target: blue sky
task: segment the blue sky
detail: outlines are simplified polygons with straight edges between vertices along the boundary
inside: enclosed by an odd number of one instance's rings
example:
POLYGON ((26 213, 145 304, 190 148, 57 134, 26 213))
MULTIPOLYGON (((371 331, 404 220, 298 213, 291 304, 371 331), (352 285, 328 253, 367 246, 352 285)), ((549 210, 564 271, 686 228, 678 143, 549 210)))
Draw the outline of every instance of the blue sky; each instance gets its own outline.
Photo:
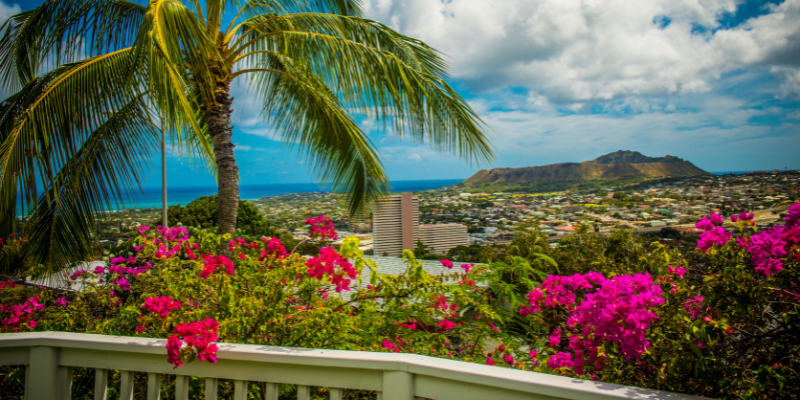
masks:
MULTIPOLYGON (((375 130, 366 120, 363 126, 379 149, 391 180, 466 178, 481 168, 534 166, 562 162, 581 162, 618 149, 637 150, 649 156, 676 155, 710 172, 800 167, 800 1, 676 0, 365 0, 366 14, 410 36, 419 38, 441 51, 451 65, 451 83, 494 131, 491 137, 498 158, 490 165, 471 165, 417 143, 404 142, 375 130)), ((287 151, 265 124, 245 84, 234 84, 234 141, 243 184, 308 182, 312 179, 301 157, 287 151)), ((172 155, 168 162, 170 187, 214 184, 213 177, 172 155)), ((0 0, 0 20, 40 4, 35 1, 12 2, 0 0)), ((147 184, 160 186, 156 176, 161 164, 152 161, 153 176, 147 184)))

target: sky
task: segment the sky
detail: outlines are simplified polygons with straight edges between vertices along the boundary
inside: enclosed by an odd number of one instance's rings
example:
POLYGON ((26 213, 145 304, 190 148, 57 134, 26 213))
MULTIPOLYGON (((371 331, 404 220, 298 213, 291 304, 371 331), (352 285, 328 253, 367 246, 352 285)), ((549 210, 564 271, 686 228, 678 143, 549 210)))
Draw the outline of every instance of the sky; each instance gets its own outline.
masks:
MULTIPOLYGON (((418 143, 403 141, 379 131, 367 120, 362 125, 378 149, 391 180, 465 179, 482 168, 535 166, 564 162, 582 162, 616 150, 634 150, 653 157, 671 155, 687 159, 706 171, 718 172, 800 167, 800 0, 364 0, 366 16, 377 20, 402 33, 420 39, 440 51, 450 65, 450 82, 491 129, 490 138, 497 157, 491 164, 473 165, 418 143)), ((233 82, 234 138, 242 185, 311 182, 312 176, 301 157, 285 148, 266 123, 245 82, 233 82)), ((214 185, 214 177, 175 155, 168 156, 169 186, 214 185)), ((0 22, 17 12, 34 8, 42 2, 0 0, 0 22)), ((148 186, 159 186, 159 158, 153 158, 148 186)))

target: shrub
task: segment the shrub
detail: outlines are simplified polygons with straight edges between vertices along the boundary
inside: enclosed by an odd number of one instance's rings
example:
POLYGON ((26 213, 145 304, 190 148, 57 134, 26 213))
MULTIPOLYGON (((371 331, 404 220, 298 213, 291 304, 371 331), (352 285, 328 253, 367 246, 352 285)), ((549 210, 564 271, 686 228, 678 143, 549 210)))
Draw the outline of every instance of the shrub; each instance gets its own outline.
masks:
MULTIPOLYGON (((216 229, 218 222, 218 195, 211 195, 197 198, 184 207, 180 205, 170 206, 168 210, 168 220, 169 226, 175 226, 179 224, 204 229, 216 229)), ((237 213, 237 231, 241 235, 252 236, 258 238, 263 236, 270 237, 276 234, 276 230, 251 202, 244 200, 239 200, 239 207, 237 213)), ((152 224, 160 226, 160 220, 152 224)))

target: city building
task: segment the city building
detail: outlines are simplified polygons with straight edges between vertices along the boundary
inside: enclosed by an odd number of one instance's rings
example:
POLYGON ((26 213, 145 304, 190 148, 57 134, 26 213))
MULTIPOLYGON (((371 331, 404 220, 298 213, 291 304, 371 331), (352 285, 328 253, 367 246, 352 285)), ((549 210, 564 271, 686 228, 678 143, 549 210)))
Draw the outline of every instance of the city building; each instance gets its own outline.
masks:
POLYGON ((429 250, 436 254, 444 255, 451 249, 460 245, 468 245, 468 234, 466 225, 455 223, 450 223, 448 224, 427 224, 419 226, 419 238, 425 245, 429 246, 429 250))
POLYGON ((419 200, 410 193, 404 193, 400 195, 392 195, 377 203, 374 210, 373 223, 373 234, 374 254, 380 256, 384 255, 397 257, 402 255, 402 251, 406 249, 413 250, 418 239, 429 246, 430 250, 439 254, 445 254, 454 247, 468 244, 467 226, 455 223, 446 224, 424 225, 419 225, 419 200))
POLYGON ((405 248, 413 250, 415 240, 418 236, 419 216, 419 208, 418 199, 414 198, 409 192, 390 196, 376 203, 373 215, 373 242, 375 255, 400 256, 405 248))

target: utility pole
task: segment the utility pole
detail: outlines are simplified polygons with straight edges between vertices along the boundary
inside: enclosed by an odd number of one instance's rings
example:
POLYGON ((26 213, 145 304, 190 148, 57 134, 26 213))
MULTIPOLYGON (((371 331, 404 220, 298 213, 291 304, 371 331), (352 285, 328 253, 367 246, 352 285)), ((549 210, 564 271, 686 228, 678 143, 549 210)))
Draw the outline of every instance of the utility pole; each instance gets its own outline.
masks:
POLYGON ((167 206, 167 181, 166 158, 165 131, 165 126, 163 118, 161 120, 161 145, 162 177, 162 226, 166 229, 168 225, 167 206))

